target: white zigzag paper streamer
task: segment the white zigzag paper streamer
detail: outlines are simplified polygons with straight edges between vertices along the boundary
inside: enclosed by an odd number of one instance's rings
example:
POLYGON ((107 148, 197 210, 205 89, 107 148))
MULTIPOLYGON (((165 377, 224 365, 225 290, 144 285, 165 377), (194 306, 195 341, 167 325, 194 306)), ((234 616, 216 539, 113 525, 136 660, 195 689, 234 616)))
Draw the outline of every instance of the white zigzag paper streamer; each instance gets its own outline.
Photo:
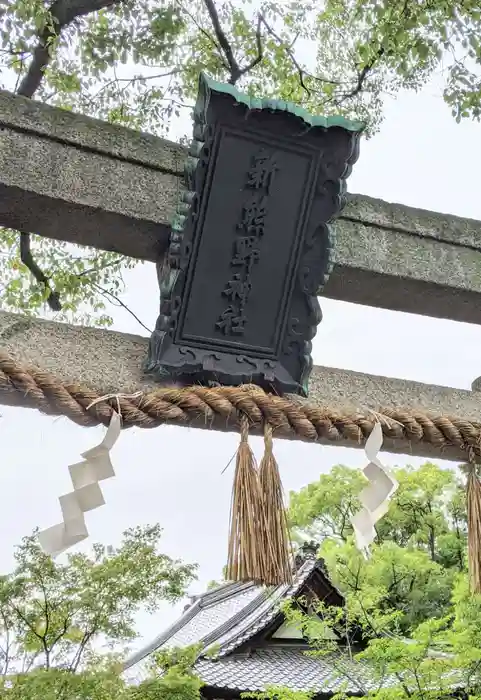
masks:
POLYGON ((113 411, 110 423, 104 438, 100 444, 82 454, 84 461, 73 464, 68 467, 74 491, 59 497, 63 518, 62 522, 40 532, 38 536, 39 542, 46 553, 52 556, 56 556, 89 536, 85 520, 84 514, 104 504, 105 500, 98 482, 115 476, 109 453, 119 437, 121 429, 121 418, 118 412, 113 411))
POLYGON ((382 446, 383 437, 381 424, 376 422, 365 446, 365 453, 370 463, 362 470, 370 483, 360 494, 361 508, 351 519, 357 547, 367 556, 369 551, 369 547, 376 535, 375 525, 388 511, 390 500, 398 487, 398 483, 391 471, 381 463, 377 456, 382 446))

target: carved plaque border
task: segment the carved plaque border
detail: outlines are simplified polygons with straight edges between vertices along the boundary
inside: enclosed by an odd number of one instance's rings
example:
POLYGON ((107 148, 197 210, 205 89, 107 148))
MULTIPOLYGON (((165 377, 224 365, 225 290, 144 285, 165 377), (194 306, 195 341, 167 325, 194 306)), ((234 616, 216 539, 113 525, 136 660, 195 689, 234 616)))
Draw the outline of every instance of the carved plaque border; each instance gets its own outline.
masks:
MULTIPOLYGON (((339 213, 344 203, 345 181, 358 157, 360 130, 351 129, 349 157, 335 161, 323 164, 313 148, 292 141, 286 144, 248 124, 241 131, 237 126, 215 121, 216 99, 222 102, 222 110, 226 109, 225 99, 230 101, 229 108, 239 110, 241 102, 212 87, 212 81, 201 75, 199 97, 194 114, 194 135, 185 169, 185 189, 173 221, 167 257, 157 266, 160 292, 160 313, 150 341, 146 370, 155 373, 160 380, 173 379, 182 382, 217 383, 235 385, 245 383, 254 383, 277 393, 291 392, 307 396, 308 379, 312 368, 312 341, 322 316, 316 293, 325 285, 332 268, 331 252, 333 243, 328 221, 339 213), (239 342, 195 338, 182 336, 183 323, 189 299, 197 253, 201 241, 203 217, 206 212, 219 149, 226 133, 312 157, 309 179, 311 191, 304 194, 304 217, 298 216, 296 238, 296 259, 290 269, 291 277, 288 290, 284 291, 282 306, 282 322, 278 325, 276 347, 272 350, 240 346, 239 342), (314 211, 322 200, 322 218, 317 222, 314 211), (292 309, 294 297, 298 306, 292 309)), ((284 115, 269 114, 271 119, 284 115)))

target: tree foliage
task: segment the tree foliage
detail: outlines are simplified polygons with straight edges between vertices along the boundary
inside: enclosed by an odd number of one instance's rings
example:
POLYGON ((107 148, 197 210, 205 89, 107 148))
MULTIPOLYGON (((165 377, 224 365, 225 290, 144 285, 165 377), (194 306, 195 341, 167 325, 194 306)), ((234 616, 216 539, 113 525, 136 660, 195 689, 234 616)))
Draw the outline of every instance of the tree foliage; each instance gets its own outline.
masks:
MULTIPOLYGON (((198 71, 205 70, 216 78, 234 83, 247 92, 292 100, 319 114, 339 113, 367 120, 371 134, 380 126, 383 98, 404 88, 419 89, 441 65, 446 75, 444 96, 457 119, 480 116, 481 82, 479 78, 481 11, 476 0, 304 0, 300 2, 268 0, 190 0, 52 0, 6 0, 0 13, 0 76, 5 87, 54 105, 167 137, 180 112, 190 109, 196 92, 198 71)), ((123 291, 122 271, 135 263, 121 256, 34 238, 22 235, 23 262, 19 259, 18 232, 4 230, 1 236, 4 263, 0 270, 2 305, 28 313, 44 307, 46 300, 61 318, 106 325, 112 322, 106 305, 123 291)))
POLYGON ((203 684, 193 673, 192 667, 196 649, 186 649, 164 654, 152 665, 151 676, 137 684, 130 683, 122 677, 120 664, 106 663, 104 659, 98 657, 96 666, 74 673, 66 669, 39 669, 26 673, 17 674, 0 680, 0 700, 78 700, 201 700, 200 690, 203 684))
POLYGON ((352 605, 357 601, 357 613, 362 617, 369 616, 377 630, 396 623, 396 629, 404 634, 425 620, 441 615, 450 608, 452 589, 457 574, 465 571, 466 525, 465 499, 461 480, 454 472, 442 469, 432 463, 426 463, 416 470, 410 467, 396 470, 399 487, 392 500, 387 514, 378 522, 376 542, 372 549, 372 556, 366 561, 354 544, 350 519, 359 508, 358 495, 366 482, 361 472, 341 465, 335 466, 329 474, 321 475, 318 481, 290 495, 290 522, 297 539, 313 539, 322 543, 321 551, 333 580, 343 592, 355 594, 352 605))
MULTIPOLYGON (((299 608, 292 606, 286 610, 287 619, 301 628, 310 644, 309 656, 321 658, 327 655, 341 685, 354 679, 346 676, 341 654, 347 655, 363 665, 364 679, 356 678, 356 692, 376 700, 442 700, 459 696, 465 698, 481 698, 481 638, 481 598, 471 595, 466 574, 458 574, 455 578, 449 608, 440 615, 427 618, 404 635, 400 634, 396 612, 392 611, 389 621, 385 614, 380 627, 378 619, 360 606, 363 593, 346 592, 346 608, 342 612, 330 610, 320 603, 318 607, 319 620, 307 615, 299 608), (326 630, 334 630, 339 637, 344 632, 345 649, 340 649, 338 643, 327 640, 326 630), (360 635, 364 643, 359 644, 360 635)), ((277 689, 279 700, 284 700, 284 694, 277 689)), ((294 700, 290 692, 285 699, 294 700)), ((343 692, 338 697, 346 697, 343 692)))
MULTIPOLYGON (((401 698, 422 700, 452 697, 458 690, 465 697, 481 697, 481 597, 470 594, 466 564, 466 512, 462 478, 458 473, 427 463, 416 470, 410 467, 396 470, 399 486, 387 514, 377 525, 377 536, 367 560, 354 546, 349 517, 359 508, 358 495, 365 483, 360 473, 340 465, 314 483, 291 495, 290 519, 298 539, 315 537, 321 543, 320 555, 324 557, 331 578, 346 597, 344 609, 332 609, 319 602, 317 610, 319 617, 307 616, 299 604, 289 606, 286 611, 289 621, 299 626, 310 643, 314 656, 343 652, 364 663, 370 680, 358 690, 376 700, 397 700, 401 698)), ((343 678, 343 666, 339 664, 338 674, 343 678)))
MULTIPOLYGON (((55 670, 49 677, 62 686, 65 671, 69 675, 82 670, 95 670, 98 675, 91 676, 90 683, 104 685, 126 645, 136 638, 134 619, 140 609, 155 611, 162 600, 175 601, 182 597, 186 586, 194 578, 195 566, 184 564, 158 552, 161 529, 157 526, 127 530, 119 548, 94 545, 91 557, 82 553, 69 554, 65 563, 54 561, 43 552, 34 535, 25 538, 15 553, 16 566, 13 572, 0 578, 0 671, 4 676, 28 673, 41 685, 45 677, 40 671, 55 670)), ((16 683, 20 686, 28 681, 19 675, 16 683)))

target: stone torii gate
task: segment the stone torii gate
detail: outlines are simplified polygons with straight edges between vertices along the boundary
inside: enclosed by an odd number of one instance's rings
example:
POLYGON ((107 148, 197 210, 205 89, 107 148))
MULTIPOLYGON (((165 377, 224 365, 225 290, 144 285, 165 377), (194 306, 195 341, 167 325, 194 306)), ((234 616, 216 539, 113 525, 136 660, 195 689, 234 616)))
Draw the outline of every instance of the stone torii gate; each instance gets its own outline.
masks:
MULTIPOLYGON (((158 261, 166 251, 170 225, 180 189, 186 151, 177 144, 61 110, 0 91, 0 225, 150 261, 158 261)), ((353 194, 335 226, 337 235, 334 270, 322 294, 340 300, 466 322, 481 323, 481 222, 414 209, 353 194)), ((380 412, 393 419, 385 434, 385 449, 422 456, 440 456, 439 447, 447 459, 466 460, 466 444, 477 445, 480 429, 481 393, 465 391, 317 366, 311 375, 309 400, 295 398, 297 409, 275 435, 360 447, 372 424, 372 412, 380 412), (410 428, 399 407, 410 410, 416 425, 410 428)), ((38 408, 53 415, 60 410, 52 406, 45 372, 51 372, 66 387, 84 386, 90 390, 74 399, 83 411, 94 395, 155 391, 159 384, 142 374, 141 366, 147 352, 148 338, 31 319, 0 311, 0 403, 38 408), (31 370, 29 375, 19 373, 16 363, 31 370)), ((225 405, 215 416, 204 397, 194 406, 180 405, 172 392, 163 398, 172 409, 151 425, 166 422, 227 429, 230 409, 225 405)), ((83 424, 107 421, 107 412, 85 417, 65 400, 65 413, 83 424)), ((135 405, 126 406, 135 424, 135 405)))

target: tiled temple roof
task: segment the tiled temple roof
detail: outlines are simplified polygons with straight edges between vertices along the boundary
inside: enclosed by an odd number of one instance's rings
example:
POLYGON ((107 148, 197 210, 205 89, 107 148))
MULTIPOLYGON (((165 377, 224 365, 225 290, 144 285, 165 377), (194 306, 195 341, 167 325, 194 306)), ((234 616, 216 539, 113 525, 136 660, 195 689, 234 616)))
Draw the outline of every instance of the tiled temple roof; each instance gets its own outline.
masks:
POLYGON ((265 690, 267 686, 287 687, 292 690, 311 691, 317 694, 333 694, 342 690, 351 695, 364 695, 374 687, 363 667, 341 652, 335 654, 318 657, 309 656, 303 649, 275 647, 254 649, 248 654, 234 654, 215 660, 201 658, 196 662, 195 671, 207 686, 241 692, 265 690))
POLYGON ((315 568, 319 566, 318 560, 309 559, 297 570, 292 586, 284 585, 270 589, 251 583, 232 583, 226 584, 197 597, 193 603, 173 625, 128 660, 126 666, 130 668, 155 651, 165 648, 181 647, 200 644, 204 650, 214 645, 218 647, 217 652, 222 655, 231 651, 255 633, 278 612, 280 604, 297 593, 315 568))
POLYGON ((253 644, 249 649, 249 640, 255 641, 264 630, 280 624, 282 604, 300 595, 318 574, 322 577, 322 585, 335 604, 342 604, 342 596, 328 580, 321 560, 310 557, 299 565, 292 584, 269 589, 250 583, 226 584, 197 597, 177 622, 127 661, 125 671, 128 678, 138 681, 146 677, 147 661, 150 654, 161 649, 199 645, 202 649, 193 670, 209 688, 235 691, 262 690, 268 685, 282 685, 294 689, 330 694, 343 690, 353 695, 364 694, 370 688, 362 667, 348 658, 341 649, 336 655, 315 658, 308 656, 300 646, 278 644, 269 646, 253 644))

